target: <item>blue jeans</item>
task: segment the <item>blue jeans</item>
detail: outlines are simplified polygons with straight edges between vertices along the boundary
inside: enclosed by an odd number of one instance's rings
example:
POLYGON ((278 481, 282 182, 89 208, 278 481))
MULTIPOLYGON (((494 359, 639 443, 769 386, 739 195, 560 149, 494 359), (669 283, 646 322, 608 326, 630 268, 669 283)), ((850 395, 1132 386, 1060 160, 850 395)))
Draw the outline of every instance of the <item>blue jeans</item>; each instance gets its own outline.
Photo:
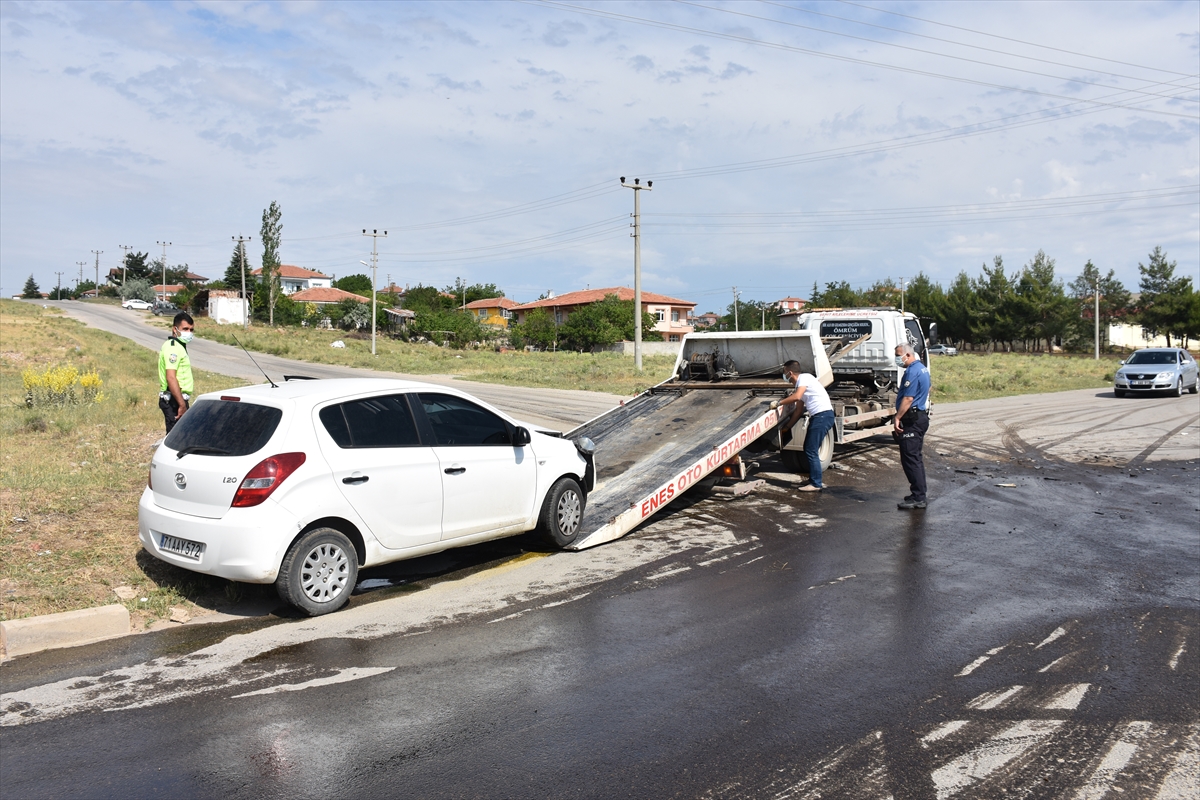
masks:
POLYGON ((835 421, 834 412, 830 410, 821 412, 811 417, 808 422, 804 447, 804 451, 809 463, 810 481, 812 485, 823 488, 821 462, 819 452, 820 447, 829 431, 834 427, 835 421))

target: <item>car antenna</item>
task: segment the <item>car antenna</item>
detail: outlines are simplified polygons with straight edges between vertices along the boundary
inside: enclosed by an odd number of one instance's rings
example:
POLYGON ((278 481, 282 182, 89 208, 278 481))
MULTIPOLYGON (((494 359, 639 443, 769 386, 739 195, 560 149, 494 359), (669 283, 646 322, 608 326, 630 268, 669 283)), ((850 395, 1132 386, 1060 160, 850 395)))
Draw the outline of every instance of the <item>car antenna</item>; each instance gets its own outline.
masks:
POLYGON ((278 388, 278 387, 263 368, 254 360, 252 355, 249 352, 236 337, 231 334, 231 336, 239 346, 247 355, 254 364, 266 378, 272 387, 273 388, 278 388))

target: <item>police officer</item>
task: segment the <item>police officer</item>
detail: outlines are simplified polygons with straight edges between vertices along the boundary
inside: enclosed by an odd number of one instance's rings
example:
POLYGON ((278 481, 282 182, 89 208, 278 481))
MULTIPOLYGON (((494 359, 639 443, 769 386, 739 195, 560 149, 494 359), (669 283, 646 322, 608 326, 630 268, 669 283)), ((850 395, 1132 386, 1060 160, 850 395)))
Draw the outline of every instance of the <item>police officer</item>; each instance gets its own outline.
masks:
POLYGON ((190 315, 181 311, 174 316, 171 335, 160 349, 158 358, 159 396, 159 406, 164 415, 166 430, 168 434, 187 410, 194 390, 194 380, 186 345, 194 338, 194 321, 190 315))
POLYGON ((895 352, 897 365, 905 368, 897 398, 893 437, 899 442, 901 462, 905 474, 909 481, 911 493, 898 504, 899 509, 923 509, 927 506, 926 478, 922 452, 924 436, 929 426, 929 408, 930 374, 927 368, 920 360, 911 345, 905 344, 896 347, 895 352))

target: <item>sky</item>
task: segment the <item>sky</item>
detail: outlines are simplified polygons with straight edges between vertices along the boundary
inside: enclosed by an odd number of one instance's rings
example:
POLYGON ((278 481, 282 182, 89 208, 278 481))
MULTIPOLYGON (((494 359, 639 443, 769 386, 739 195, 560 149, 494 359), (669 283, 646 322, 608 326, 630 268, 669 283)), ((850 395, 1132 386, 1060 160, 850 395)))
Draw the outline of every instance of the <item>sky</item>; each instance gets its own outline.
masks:
POLYGON ((736 289, 744 301, 810 296, 813 285, 843 280, 858 288, 923 273, 946 287, 962 270, 973 276, 998 254, 1013 273, 1044 249, 1068 284, 1089 260, 1136 290, 1139 263, 1158 245, 1200 286, 1200 2, 922 2, 838 1, 558 2, 23 2, 0 0, 0 292, 18 294, 30 273, 43 289, 93 276, 97 249, 102 275, 120 263, 124 245, 159 256, 210 278, 222 277, 237 235, 251 236, 249 259, 259 266, 261 215, 273 200, 283 209, 282 261, 340 277, 368 271, 373 240, 362 229, 378 230, 378 285, 492 283, 519 302, 580 289, 633 284, 633 194, 619 179, 654 185, 640 194, 642 287, 722 312, 736 289))

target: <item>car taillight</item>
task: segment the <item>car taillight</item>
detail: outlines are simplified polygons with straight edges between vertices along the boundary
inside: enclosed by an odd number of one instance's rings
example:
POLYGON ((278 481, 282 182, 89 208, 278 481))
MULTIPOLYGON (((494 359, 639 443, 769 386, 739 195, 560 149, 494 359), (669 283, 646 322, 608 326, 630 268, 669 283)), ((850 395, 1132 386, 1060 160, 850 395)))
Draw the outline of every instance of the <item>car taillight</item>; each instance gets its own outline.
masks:
POLYGON ((248 472, 238 489, 232 501, 231 507, 249 507, 259 505, 268 498, 291 473, 305 463, 306 454, 302 452, 292 452, 273 456, 263 460, 248 472))

